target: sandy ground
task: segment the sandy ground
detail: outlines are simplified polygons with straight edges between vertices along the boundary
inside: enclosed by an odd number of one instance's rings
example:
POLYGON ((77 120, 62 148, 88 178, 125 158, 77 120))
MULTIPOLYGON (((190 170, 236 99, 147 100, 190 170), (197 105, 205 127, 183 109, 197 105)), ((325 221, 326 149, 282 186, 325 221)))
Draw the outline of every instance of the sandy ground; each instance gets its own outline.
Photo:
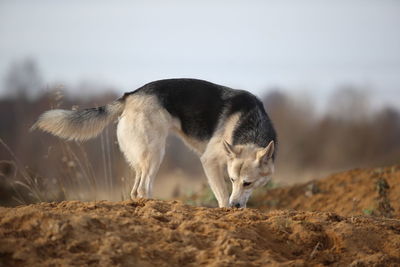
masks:
POLYGON ((366 214, 396 218, 400 219, 400 165, 382 168, 366 169, 357 169, 332 175, 326 178, 288 187, 273 189, 263 193, 255 195, 251 200, 251 205, 265 210, 282 209, 290 209, 306 211, 325 211, 336 212, 341 215, 349 216, 366 214))
POLYGON ((44 203, 12 208, 0 208, 0 266, 195 266, 203 265, 212 266, 400 266, 400 220, 365 216, 345 217, 329 212, 277 211, 266 212, 254 209, 217 209, 188 206, 176 201, 139 200, 120 202, 85 202, 72 201, 57 203, 44 203))
POLYGON ((178 201, 144 200, 117 202, 90 202, 68 201, 56 203, 43 203, 10 208, 0 207, 0 266, 196 266, 358 266, 400 266, 400 165, 384 168, 354 170, 333 175, 324 179, 287 187, 258 192, 249 203, 257 209, 225 209, 188 206, 178 201))

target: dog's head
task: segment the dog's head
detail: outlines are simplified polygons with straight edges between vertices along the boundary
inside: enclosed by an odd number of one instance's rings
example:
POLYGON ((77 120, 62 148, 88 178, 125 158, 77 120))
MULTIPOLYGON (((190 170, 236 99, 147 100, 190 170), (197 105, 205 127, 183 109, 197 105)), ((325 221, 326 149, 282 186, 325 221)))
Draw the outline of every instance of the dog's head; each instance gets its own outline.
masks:
POLYGON ((227 169, 232 185, 232 193, 229 200, 229 204, 231 207, 244 208, 248 200, 254 189, 264 185, 270 180, 274 170, 273 153, 274 155, 274 141, 271 141, 266 147, 261 148, 251 144, 233 146, 224 140, 224 148, 228 159, 227 162, 227 169))

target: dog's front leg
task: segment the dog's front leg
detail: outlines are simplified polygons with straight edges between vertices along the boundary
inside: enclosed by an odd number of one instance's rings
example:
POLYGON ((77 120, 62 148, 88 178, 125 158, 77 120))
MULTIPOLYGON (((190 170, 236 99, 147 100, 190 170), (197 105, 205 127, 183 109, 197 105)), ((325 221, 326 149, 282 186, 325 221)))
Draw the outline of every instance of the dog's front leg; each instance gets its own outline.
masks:
POLYGON ((228 207, 229 195, 224 177, 224 168, 218 164, 215 160, 202 157, 201 160, 202 164, 210 186, 217 200, 220 207, 228 207))

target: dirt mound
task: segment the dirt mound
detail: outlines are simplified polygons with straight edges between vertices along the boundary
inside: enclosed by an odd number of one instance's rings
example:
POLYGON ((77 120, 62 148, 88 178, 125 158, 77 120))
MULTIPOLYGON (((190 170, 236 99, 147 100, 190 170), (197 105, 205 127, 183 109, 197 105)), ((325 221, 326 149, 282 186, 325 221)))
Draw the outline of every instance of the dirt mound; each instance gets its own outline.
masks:
POLYGON ((44 203, 14 208, 0 208, 0 266, 62 266, 74 265, 85 266, 89 265, 102 266, 194 266, 202 265, 215 266, 303 266, 332 264, 336 266, 400 266, 400 220, 377 218, 369 216, 342 217, 333 213, 323 212, 276 211, 264 212, 253 209, 216 209, 188 206, 176 201, 169 202, 150 200, 120 202, 78 202, 44 203))
POLYGON ((389 217, 400 218, 400 165, 385 168, 365 169, 357 169, 341 173, 335 174, 324 179, 317 180, 302 184, 283 188, 278 188, 270 190, 265 193, 255 195, 251 200, 250 205, 264 209, 291 209, 307 211, 329 211, 348 216, 364 214, 389 217))

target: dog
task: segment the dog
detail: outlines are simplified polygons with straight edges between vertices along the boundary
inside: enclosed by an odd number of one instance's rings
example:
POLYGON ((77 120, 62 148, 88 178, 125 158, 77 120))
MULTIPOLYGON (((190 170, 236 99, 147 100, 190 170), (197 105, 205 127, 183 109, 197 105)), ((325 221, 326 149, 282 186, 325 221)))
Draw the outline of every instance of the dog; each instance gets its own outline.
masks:
POLYGON ((117 137, 120 148, 128 162, 135 172, 135 179, 131 193, 131 198, 151 198, 153 182, 164 156, 167 136, 171 132, 175 133, 199 156, 210 186, 218 202, 219 207, 229 207, 244 208, 253 190, 266 184, 274 172, 277 136, 272 123, 259 99, 248 91, 238 90, 198 79, 166 79, 149 83, 131 92, 125 93, 122 97, 111 103, 101 107, 78 110, 65 110, 57 109, 48 111, 42 114, 31 129, 39 129, 65 139, 83 141, 97 136, 111 122, 119 118, 117 128, 117 137), (229 179, 233 185, 230 197, 226 183, 229 179))

